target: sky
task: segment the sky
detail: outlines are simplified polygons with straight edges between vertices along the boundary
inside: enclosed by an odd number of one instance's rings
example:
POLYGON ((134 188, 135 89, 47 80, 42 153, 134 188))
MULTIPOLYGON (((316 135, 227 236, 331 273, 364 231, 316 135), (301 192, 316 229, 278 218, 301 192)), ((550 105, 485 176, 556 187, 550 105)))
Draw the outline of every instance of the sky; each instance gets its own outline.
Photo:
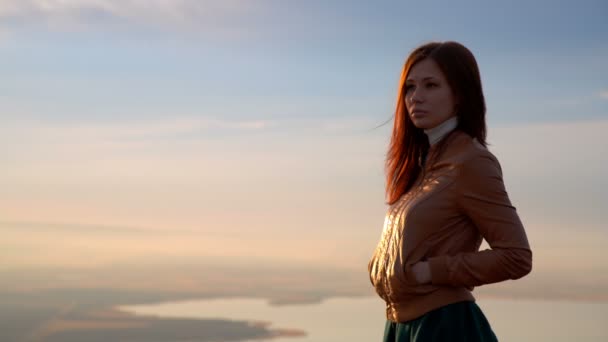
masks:
POLYGON ((295 263, 364 269, 379 238, 385 211, 383 162, 392 122, 382 126, 393 114, 399 74, 408 52, 428 41, 458 40, 475 54, 481 71, 487 106, 488 143, 502 164, 507 190, 524 223, 535 254, 535 272, 568 277, 574 275, 608 283, 608 253, 604 247, 608 241, 608 161, 606 157, 608 121, 608 5, 602 1, 468 1, 453 3, 434 1, 370 1, 2 0, 0 4, 0 179, 0 247, 3 252, 0 269, 39 267, 93 267, 113 263, 214 258, 218 260, 249 259, 286 264, 295 263))

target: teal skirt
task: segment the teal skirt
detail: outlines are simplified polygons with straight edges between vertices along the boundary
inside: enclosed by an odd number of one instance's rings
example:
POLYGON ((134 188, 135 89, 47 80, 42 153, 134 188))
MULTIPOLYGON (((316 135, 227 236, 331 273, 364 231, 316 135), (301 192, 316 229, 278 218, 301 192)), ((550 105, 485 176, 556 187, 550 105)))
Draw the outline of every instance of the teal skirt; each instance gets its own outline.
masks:
POLYGON ((447 305, 431 311, 416 319, 404 322, 394 322, 387 320, 384 333, 384 342, 441 342, 445 341, 456 342, 491 342, 498 341, 488 321, 483 313, 474 301, 464 301, 447 305))

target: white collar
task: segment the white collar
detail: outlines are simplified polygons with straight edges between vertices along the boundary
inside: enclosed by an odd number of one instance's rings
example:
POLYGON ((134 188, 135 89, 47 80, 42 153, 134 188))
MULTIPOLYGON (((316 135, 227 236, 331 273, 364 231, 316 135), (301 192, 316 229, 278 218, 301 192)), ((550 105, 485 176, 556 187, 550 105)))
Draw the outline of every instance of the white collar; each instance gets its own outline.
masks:
POLYGON ((453 116, 437 126, 429 129, 425 129, 424 132, 427 136, 429 140, 431 146, 438 142, 446 135, 457 127, 458 123, 458 116, 453 116))

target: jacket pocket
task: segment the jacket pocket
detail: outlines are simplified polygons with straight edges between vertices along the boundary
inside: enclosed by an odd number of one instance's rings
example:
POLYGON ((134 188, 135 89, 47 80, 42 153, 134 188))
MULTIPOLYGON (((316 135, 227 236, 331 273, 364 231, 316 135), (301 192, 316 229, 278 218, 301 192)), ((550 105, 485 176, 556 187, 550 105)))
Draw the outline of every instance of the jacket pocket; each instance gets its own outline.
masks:
POLYGON ((428 241, 423 241, 412 250, 403 262, 402 267, 403 278, 406 286, 418 286, 425 285, 418 282, 412 270, 415 264, 422 261, 426 261, 428 256, 429 250, 429 245, 428 241))
POLYGON ((422 285, 417 280, 413 272, 413 268, 416 263, 421 262, 417 260, 415 261, 407 261, 403 266, 402 271, 404 275, 403 277, 405 281, 405 285, 410 286, 415 286, 422 285))
POLYGON ((401 271, 402 287, 399 293, 412 295, 410 294, 420 295, 432 292, 438 289, 438 286, 431 283, 422 284, 418 282, 412 270, 415 264, 427 260, 428 249, 428 245, 425 241, 420 247, 420 251, 422 255, 416 256, 413 255, 402 264, 401 271))

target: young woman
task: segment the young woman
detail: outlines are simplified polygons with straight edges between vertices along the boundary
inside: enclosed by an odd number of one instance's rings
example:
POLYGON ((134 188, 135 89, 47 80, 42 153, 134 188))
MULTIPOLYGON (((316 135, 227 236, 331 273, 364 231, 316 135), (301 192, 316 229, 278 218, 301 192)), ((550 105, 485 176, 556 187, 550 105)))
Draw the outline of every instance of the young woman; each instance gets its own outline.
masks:
POLYGON ((472 295, 473 287, 523 277, 532 270, 532 254, 523 225, 505 190, 500 163, 486 147, 485 102, 478 68, 475 58, 467 48, 456 42, 433 42, 416 48, 407 59, 402 71, 392 134, 386 161, 386 192, 389 205, 381 238, 368 266, 370 279, 377 293, 386 303, 386 318, 384 341, 497 341, 496 335, 472 295), (492 249, 478 251, 483 239, 487 241, 492 249))

